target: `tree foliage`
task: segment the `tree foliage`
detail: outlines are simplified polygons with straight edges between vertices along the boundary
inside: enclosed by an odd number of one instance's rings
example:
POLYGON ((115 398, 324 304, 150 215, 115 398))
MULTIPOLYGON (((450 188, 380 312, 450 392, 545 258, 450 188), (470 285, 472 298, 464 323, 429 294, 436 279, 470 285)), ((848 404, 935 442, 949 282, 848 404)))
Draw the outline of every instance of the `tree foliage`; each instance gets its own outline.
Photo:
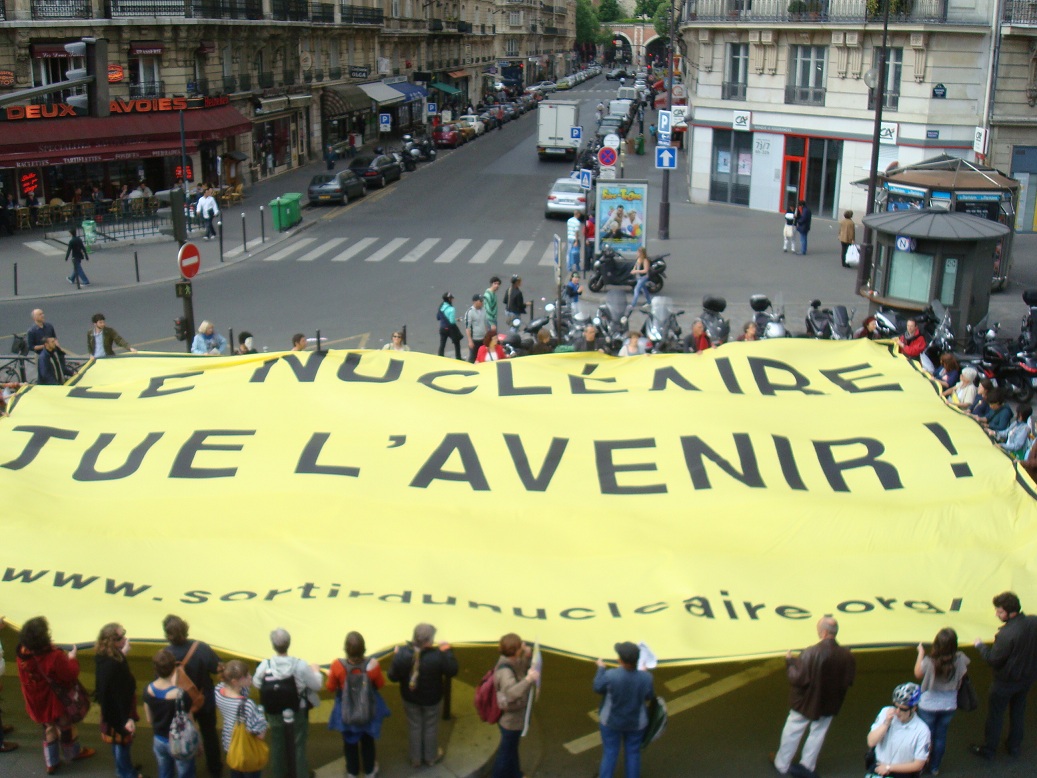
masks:
POLYGON ((576 7, 576 28, 575 37, 578 44, 596 43, 600 35, 600 24, 598 16, 590 0, 577 0, 576 7))
POLYGON ((660 0, 655 8, 653 16, 653 25, 657 34, 667 40, 669 36, 669 31, 671 4, 666 0, 660 0))
POLYGON ((604 23, 615 21, 622 18, 623 14, 618 4, 617 0, 601 0, 598 10, 598 19, 604 23))
POLYGON ((656 14, 658 6, 665 4, 666 0, 636 0, 634 11, 634 16, 638 18, 645 16, 653 19, 656 14))

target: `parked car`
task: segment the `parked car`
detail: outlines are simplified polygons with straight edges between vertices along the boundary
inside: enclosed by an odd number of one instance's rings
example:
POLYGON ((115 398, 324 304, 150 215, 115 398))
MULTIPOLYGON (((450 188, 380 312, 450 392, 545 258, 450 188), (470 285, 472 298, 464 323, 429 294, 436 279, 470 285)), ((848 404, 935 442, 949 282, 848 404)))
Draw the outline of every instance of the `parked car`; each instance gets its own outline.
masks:
POLYGON ((346 170, 335 173, 329 172, 316 175, 311 179, 308 189, 308 197, 311 205, 334 202, 339 204, 343 204, 354 197, 362 197, 366 192, 364 181, 360 179, 353 170, 346 170))
POLYGON ((482 135, 486 129, 485 123, 475 114, 466 114, 458 117, 457 121, 469 124, 474 128, 476 136, 482 135))
POLYGON ((556 82, 556 89, 558 91, 571 89, 575 85, 574 82, 567 77, 564 77, 556 82))
POLYGON ((545 218, 558 214, 570 216, 575 212, 586 213, 586 192, 580 185, 579 180, 568 178, 560 178, 554 182, 547 196, 545 211, 545 218))
POLYGON ((381 188, 385 186, 387 182, 399 180, 402 176, 402 168, 395 158, 384 154, 382 155, 361 155, 354 158, 349 165, 349 169, 362 179, 367 187, 376 187, 381 188))
POLYGON ((528 90, 538 90, 544 93, 551 93, 556 91, 556 83, 546 80, 537 83, 530 86, 528 90))
POLYGON ((626 78, 628 74, 625 69, 621 68, 616 68, 606 73, 606 80, 617 80, 622 78, 626 78))
POLYGON ((492 130, 497 128, 499 124, 495 110, 488 110, 478 116, 479 120, 482 121, 485 126, 486 130, 492 130))
POLYGON ((463 121, 459 119, 455 119, 453 123, 457 126, 463 137, 463 142, 466 143, 473 140, 477 137, 477 132, 473 124, 463 121))
POLYGON ((444 123, 433 129, 432 136, 433 141, 437 147, 444 147, 457 148, 465 142, 464 136, 459 126, 454 123, 444 123))

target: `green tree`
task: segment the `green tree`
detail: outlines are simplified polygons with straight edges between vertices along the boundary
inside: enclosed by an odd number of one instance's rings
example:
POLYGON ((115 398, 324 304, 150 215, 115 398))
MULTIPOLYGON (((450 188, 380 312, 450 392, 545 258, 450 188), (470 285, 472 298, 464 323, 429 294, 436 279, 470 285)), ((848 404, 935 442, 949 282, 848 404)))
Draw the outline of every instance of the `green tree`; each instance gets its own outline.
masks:
POLYGON ((657 34, 668 40, 671 8, 671 4, 666 0, 660 0, 654 11, 653 20, 653 25, 657 34))
POLYGON ((601 0, 598 10, 598 17, 599 21, 605 23, 615 21, 621 18, 623 14, 619 7, 617 0, 601 0))
POLYGON ((576 9, 576 43, 581 44, 596 43, 600 33, 600 23, 596 12, 590 0, 577 0, 576 9))
POLYGON ((636 0, 634 11, 634 16, 638 18, 645 16, 652 18, 656 15, 657 7, 665 2, 665 0, 636 0))

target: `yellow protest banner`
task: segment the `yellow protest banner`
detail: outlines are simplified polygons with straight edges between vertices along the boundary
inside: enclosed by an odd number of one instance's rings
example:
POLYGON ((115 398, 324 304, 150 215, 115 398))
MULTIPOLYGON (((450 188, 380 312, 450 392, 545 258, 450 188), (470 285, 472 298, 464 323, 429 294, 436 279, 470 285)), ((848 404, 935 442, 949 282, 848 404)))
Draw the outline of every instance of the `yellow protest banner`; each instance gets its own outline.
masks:
POLYGON ((990 597, 1006 588, 1032 600, 1037 561, 1037 512, 1030 482, 974 421, 947 407, 928 378, 882 343, 787 341, 727 345, 710 353, 615 359, 598 355, 555 355, 474 366, 418 353, 347 351, 220 358, 150 355, 99 360, 66 387, 33 387, 0 423, 0 487, 8 499, 0 555, 0 604, 15 625, 39 613, 49 617, 57 641, 88 642, 107 621, 123 622, 137 639, 161 639, 161 619, 171 611, 189 620, 193 635, 244 656, 265 656, 272 627, 288 627, 300 656, 334 656, 351 628, 362 631, 372 649, 405 640, 417 622, 430 621, 455 644, 489 642, 514 630, 549 649, 595 658, 619 640, 646 641, 665 663, 780 654, 811 639, 813 620, 829 612, 840 618, 846 644, 914 643, 951 624, 964 636, 992 633, 990 597))

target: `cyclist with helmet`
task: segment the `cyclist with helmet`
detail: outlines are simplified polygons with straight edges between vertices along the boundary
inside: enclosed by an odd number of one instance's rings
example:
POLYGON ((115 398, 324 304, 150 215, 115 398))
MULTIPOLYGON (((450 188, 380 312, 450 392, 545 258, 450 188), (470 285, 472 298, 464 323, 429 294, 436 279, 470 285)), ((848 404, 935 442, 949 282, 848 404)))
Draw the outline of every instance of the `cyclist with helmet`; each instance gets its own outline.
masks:
POLYGON ((882 708, 867 737, 867 744, 874 754, 873 763, 870 750, 867 778, 875 776, 920 776, 929 757, 931 738, 930 729, 917 714, 917 708, 921 695, 921 689, 916 683, 904 683, 894 689, 892 697, 893 705, 882 708))

